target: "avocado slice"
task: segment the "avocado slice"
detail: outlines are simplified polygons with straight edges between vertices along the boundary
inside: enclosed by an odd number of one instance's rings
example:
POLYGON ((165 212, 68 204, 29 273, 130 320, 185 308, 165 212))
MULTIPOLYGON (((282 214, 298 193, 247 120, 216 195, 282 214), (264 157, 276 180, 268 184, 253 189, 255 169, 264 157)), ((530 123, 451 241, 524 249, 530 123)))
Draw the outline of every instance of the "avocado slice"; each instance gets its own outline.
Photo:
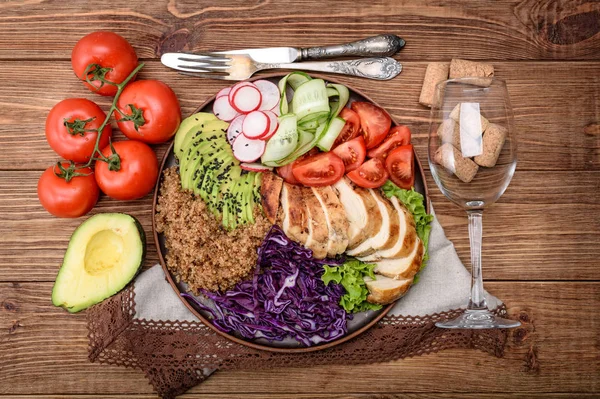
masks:
POLYGON ((210 158, 210 154, 229 146, 225 139, 215 133, 207 136, 199 136, 188 144, 184 151, 186 155, 183 156, 180 163, 180 173, 182 188, 193 189, 193 186, 187 186, 190 181, 190 177, 204 161, 206 155, 210 158))
POLYGON ((254 203, 253 192, 254 194, 254 184, 256 172, 250 172, 246 175, 246 179, 244 183, 244 195, 243 199, 244 217, 244 221, 247 223, 254 223, 253 211, 254 203))
POLYGON ((185 136, 195 130, 202 130, 205 124, 209 122, 219 120, 214 114, 210 113, 204 113, 200 112, 192 115, 184 119, 179 126, 174 139, 174 152, 176 156, 179 156, 185 136))
POLYGON ((228 123, 220 120, 216 120, 205 123, 203 126, 192 128, 184 137, 181 143, 180 152, 175 152, 181 162, 181 156, 178 154, 182 155, 186 154, 186 148, 189 144, 192 141, 200 136, 211 136, 216 135, 217 137, 221 137, 226 140, 226 131, 229 125, 228 123))
POLYGON ((125 287, 137 274, 141 268, 145 255, 146 244, 144 231, 138 220, 128 214, 114 213, 106 213, 92 216, 81 224, 73 233, 69 242, 62 265, 58 273, 52 292, 52 301, 55 306, 62 307, 72 313, 81 311, 115 294, 125 287))
POLYGON ((205 197, 205 192, 202 191, 202 187, 206 187, 208 183, 206 175, 209 170, 215 171, 220 166, 224 159, 230 156, 226 148, 222 147, 217 147, 217 148, 201 155, 202 159, 197 165, 195 169, 190 172, 187 176, 190 185, 189 188, 193 190, 195 194, 201 196, 204 201, 208 200, 206 195, 205 197))

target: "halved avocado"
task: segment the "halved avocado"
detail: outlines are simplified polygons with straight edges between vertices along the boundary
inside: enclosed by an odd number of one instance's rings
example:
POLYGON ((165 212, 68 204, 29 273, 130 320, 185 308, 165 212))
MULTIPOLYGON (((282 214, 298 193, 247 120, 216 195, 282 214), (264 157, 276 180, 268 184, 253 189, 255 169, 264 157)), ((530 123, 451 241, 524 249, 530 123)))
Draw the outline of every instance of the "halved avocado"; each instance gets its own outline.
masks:
POLYGON ((144 231, 138 220, 128 214, 114 213, 106 213, 92 216, 81 224, 72 235, 66 251, 63 263, 58 273, 52 292, 52 301, 55 306, 60 306, 72 313, 78 312, 104 300, 123 289, 137 274, 141 268, 145 255, 146 244, 144 231))

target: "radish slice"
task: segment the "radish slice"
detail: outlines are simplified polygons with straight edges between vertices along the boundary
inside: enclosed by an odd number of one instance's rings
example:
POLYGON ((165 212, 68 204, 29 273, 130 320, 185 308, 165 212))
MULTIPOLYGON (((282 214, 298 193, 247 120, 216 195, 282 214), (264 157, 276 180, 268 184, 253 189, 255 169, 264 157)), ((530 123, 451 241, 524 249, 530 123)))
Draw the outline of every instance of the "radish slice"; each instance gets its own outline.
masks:
POLYGON ((229 97, 232 97, 231 106, 239 112, 242 113, 247 113, 256 110, 260 106, 261 100, 261 94, 259 90, 255 87, 251 86, 243 86, 234 91, 232 88, 233 96, 231 96, 231 91, 229 97))
POLYGON ((243 122, 242 131, 245 136, 251 139, 259 139, 266 135, 270 132, 270 118, 264 112, 260 111, 253 111, 247 114, 243 122))
POLYGON ((277 105, 272 109, 270 110, 277 116, 281 116, 280 107, 280 102, 278 101, 277 105))
POLYGON ((227 96, 231 90, 231 87, 227 87, 222 89, 217 93, 216 98, 218 98, 223 96, 227 96))
POLYGON ((278 127, 278 120, 277 116, 274 112, 270 111, 263 111, 268 117, 270 120, 269 132, 264 136, 261 137, 262 140, 267 140, 274 135, 278 127))
POLYGON ((215 116, 222 120, 227 122, 233 120, 238 114, 237 110, 232 107, 227 96, 223 96, 218 98, 214 101, 213 108, 213 112, 215 116))
POLYGON ((242 128, 243 122, 246 117, 245 115, 240 115, 233 119, 233 120, 230 124, 227 131, 227 139, 230 145, 232 145, 235 140, 242 132, 242 128))
POLYGON ((240 165, 241 169, 248 171, 260 172, 264 172, 273 170, 273 168, 271 167, 266 166, 260 163, 241 163, 240 165))
POLYGON ((251 82, 244 81, 246 82, 241 82, 234 84, 236 85, 231 86, 231 89, 228 94, 230 103, 233 104, 233 99, 234 95, 237 91, 239 89, 243 87, 252 87, 256 88, 256 86, 251 82))
POLYGON ((254 83, 261 93, 262 99, 259 109, 262 110, 270 110, 274 108, 279 102, 280 97, 280 93, 278 87, 273 83, 269 81, 265 80, 258 80, 254 82, 254 83))
POLYGON ((233 154, 235 158, 241 162, 250 163, 255 161, 261 157, 265 150, 266 144, 263 140, 256 140, 250 139, 243 135, 239 135, 234 142, 232 146, 233 154))

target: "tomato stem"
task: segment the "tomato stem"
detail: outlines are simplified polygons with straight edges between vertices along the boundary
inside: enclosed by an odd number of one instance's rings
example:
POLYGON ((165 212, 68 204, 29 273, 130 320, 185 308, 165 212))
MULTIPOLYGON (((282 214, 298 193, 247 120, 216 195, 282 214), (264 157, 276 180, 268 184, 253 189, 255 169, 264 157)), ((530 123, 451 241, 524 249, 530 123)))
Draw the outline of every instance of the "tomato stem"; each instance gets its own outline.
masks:
POLYGON ((130 121, 134 123, 134 127, 137 132, 139 132, 139 127, 145 125, 145 120, 143 116, 143 110, 136 107, 132 104, 127 104, 131 111, 131 114, 125 114, 119 111, 120 114, 123 115, 123 118, 119 119, 118 122, 130 121))
MULTIPOLYGON (((101 151, 99 145, 103 132, 103 130, 109 122, 110 118, 114 111, 118 109, 116 104, 124 88, 144 66, 144 63, 140 63, 127 77, 124 81, 118 84, 112 82, 104 81, 117 87, 117 93, 116 93, 110 108, 105 119, 102 124, 98 127, 97 132, 98 132, 94 148, 89 161, 81 168, 90 167, 95 160, 106 162, 113 166, 114 170, 120 170, 120 159, 111 143, 112 156, 106 157, 101 151)), ((96 64, 90 64, 86 69, 86 74, 88 70, 96 64)), ((86 78, 87 81, 87 74, 86 78)))
POLYGON ((62 162, 57 162, 56 166, 59 170, 59 173, 56 172, 55 168, 53 168, 53 172, 57 177, 65 179, 66 182, 69 182, 73 178, 77 176, 87 176, 92 173, 81 173, 76 171, 82 168, 77 168, 74 162, 70 161, 69 165, 66 169, 62 164, 62 162))
POLYGON ((63 123, 66 128, 68 133, 73 136, 77 135, 84 136, 85 132, 94 132, 98 130, 94 129, 85 129, 86 124, 96 119, 96 117, 92 117, 84 120, 76 119, 71 122, 67 119, 63 119, 63 123))

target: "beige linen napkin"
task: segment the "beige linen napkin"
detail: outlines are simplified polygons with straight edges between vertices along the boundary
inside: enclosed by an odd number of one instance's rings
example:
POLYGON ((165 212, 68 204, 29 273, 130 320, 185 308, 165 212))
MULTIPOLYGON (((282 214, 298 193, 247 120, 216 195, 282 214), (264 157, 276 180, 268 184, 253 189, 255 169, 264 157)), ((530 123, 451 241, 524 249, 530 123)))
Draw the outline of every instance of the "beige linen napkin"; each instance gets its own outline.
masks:
MULTIPOLYGON (((165 278, 162 268, 157 265, 139 275, 128 289, 88 311, 88 323, 90 343, 90 360, 139 368, 143 370, 161 397, 173 397, 201 382, 217 369, 263 368, 294 365, 300 367, 321 364, 360 364, 385 361, 437 351, 448 348, 476 348, 502 357, 507 331, 497 330, 440 330, 433 325, 436 321, 457 316, 468 301, 471 276, 459 259, 453 245, 446 237, 438 221, 433 219, 429 246, 430 258, 417 283, 409 291, 375 327, 348 342, 326 350, 304 354, 278 354, 251 349, 223 338, 204 325, 186 308, 165 278), (369 357, 360 349, 366 346, 373 348, 369 357)), ((487 294, 488 307, 497 314, 506 316, 505 307, 499 299, 487 294)))

